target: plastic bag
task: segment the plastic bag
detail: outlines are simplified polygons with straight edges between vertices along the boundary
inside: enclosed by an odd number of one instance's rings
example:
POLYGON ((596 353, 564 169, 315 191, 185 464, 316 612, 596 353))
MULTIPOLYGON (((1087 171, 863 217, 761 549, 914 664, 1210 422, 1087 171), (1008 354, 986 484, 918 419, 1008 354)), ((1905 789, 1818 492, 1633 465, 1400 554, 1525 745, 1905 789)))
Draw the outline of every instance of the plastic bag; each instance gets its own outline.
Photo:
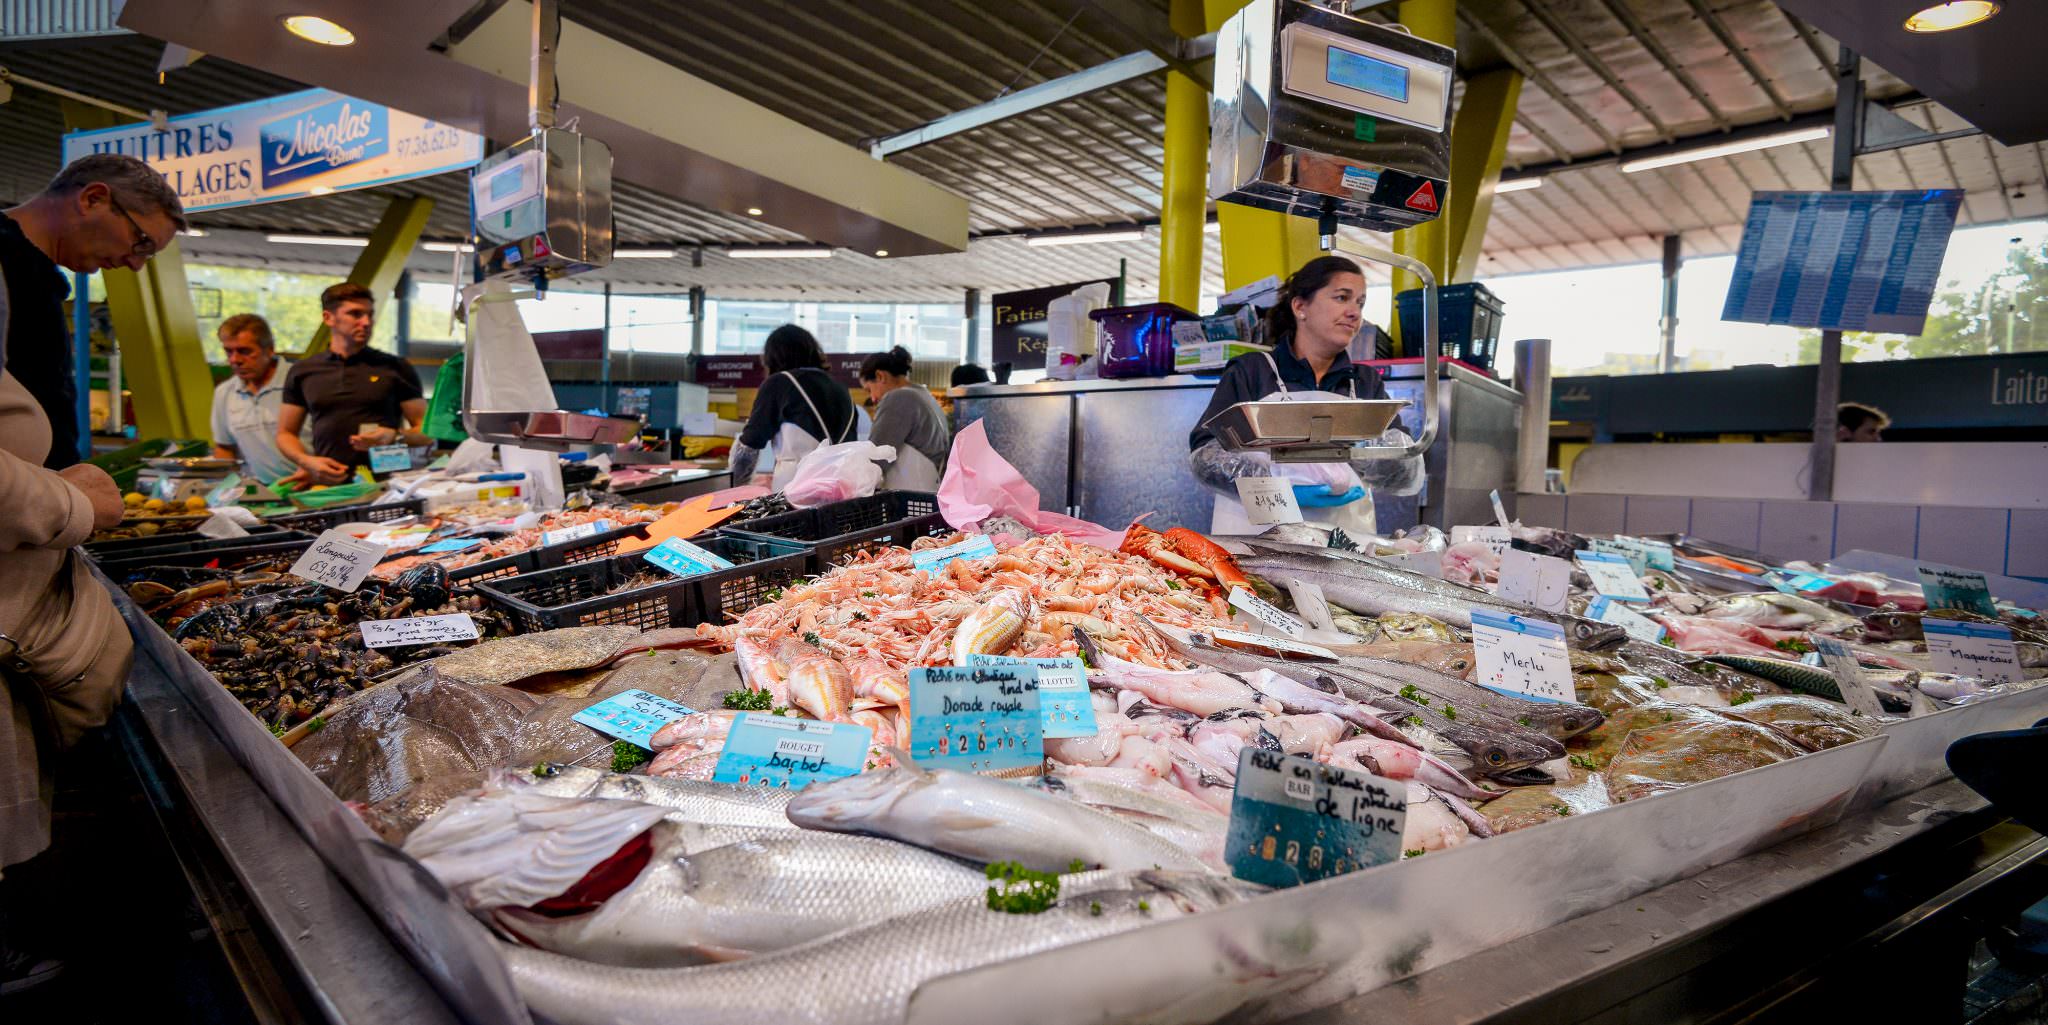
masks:
MULTIPOLYGON (((1366 486, 1375 492, 1395 496, 1411 496, 1420 493, 1426 478, 1423 455, 1417 454, 1402 458, 1364 459, 1353 460, 1350 465, 1366 486)), ((1375 442, 1375 447, 1404 448, 1412 443, 1413 439, 1399 427, 1389 427, 1375 442)))
POLYGON ((957 530, 980 530, 989 520, 1007 516, 1037 534, 1059 533, 1080 542, 1113 549, 1119 546, 1125 533, 1072 517, 1039 509, 1040 495, 988 441, 984 422, 976 420, 956 434, 936 499, 946 522, 957 530))
POLYGON ((1272 460, 1265 453, 1254 451, 1225 451, 1219 442, 1211 441, 1195 449, 1190 456, 1190 468, 1197 480, 1210 489, 1233 499, 1237 498, 1235 481, 1242 477, 1276 476, 1272 460))
POLYGON ((873 494, 881 485, 884 474, 877 461, 889 462, 895 459, 895 448, 888 446, 877 446, 865 440, 840 444, 820 446, 802 459, 783 494, 793 507, 806 508, 873 494))

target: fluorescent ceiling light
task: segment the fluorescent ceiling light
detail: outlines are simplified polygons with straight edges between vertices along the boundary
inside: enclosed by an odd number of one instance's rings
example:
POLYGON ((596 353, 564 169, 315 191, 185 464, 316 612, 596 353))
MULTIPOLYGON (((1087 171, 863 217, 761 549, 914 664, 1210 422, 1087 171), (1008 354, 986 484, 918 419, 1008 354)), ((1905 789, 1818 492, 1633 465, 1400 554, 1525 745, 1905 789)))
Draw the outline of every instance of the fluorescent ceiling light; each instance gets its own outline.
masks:
POLYGON ((1626 161, 1619 166, 1622 172, 1631 173, 1786 145, 1828 138, 1831 128, 1819 126, 1811 128, 1762 136, 1661 155, 1626 161))
POLYGON ((1139 240, 1144 238, 1144 229, 1134 228, 1031 236, 1025 239, 1025 244, 1032 246, 1050 246, 1114 242, 1139 240))
MULTIPOLYGON (((829 247, 754 247, 750 248, 727 248, 726 255, 733 258, 752 259, 796 258, 830 258, 833 254, 833 249, 829 247)), ((886 255, 886 251, 882 251, 877 255, 886 255)))
POLYGON ((614 251, 614 257, 621 259, 667 259, 675 257, 676 250, 669 248, 621 248, 614 251))
POLYGON ((1543 184, 1542 176, 1499 181, 1496 186, 1494 193, 1498 194, 1521 191, 1538 188, 1543 184))
POLYGON ((426 252, 445 253, 470 253, 474 251, 473 245, 466 243, 457 243, 428 241, 421 246, 426 252))
POLYGON ((285 28, 294 35, 311 42, 332 46, 346 46, 354 43, 355 37, 351 31, 328 19, 310 15, 293 15, 281 18, 285 28))
POLYGON ((207 233, 204 229, 194 227, 188 228, 181 233, 187 237, 196 238, 201 238, 206 237, 207 233))
POLYGON ((1908 31, 1918 33, 1938 33, 1966 27, 1980 23, 1999 13, 2001 5, 1990 0, 1960 0, 1962 1, 1931 5, 1908 17, 1902 26, 1908 31))
POLYGON ((270 234, 265 236, 267 241, 273 243, 354 247, 366 247, 369 239, 357 237, 279 234, 270 234))

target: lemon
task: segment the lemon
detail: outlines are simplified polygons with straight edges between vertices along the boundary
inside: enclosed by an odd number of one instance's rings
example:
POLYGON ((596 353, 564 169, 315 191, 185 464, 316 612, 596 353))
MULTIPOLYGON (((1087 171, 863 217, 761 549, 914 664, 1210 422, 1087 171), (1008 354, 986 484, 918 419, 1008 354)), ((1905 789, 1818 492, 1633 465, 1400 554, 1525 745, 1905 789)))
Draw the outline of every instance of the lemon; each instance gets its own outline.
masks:
POLYGON ((144 502, 142 507, 146 512, 153 513, 159 513, 167 508, 167 504, 163 499, 151 498, 144 502))
POLYGON ((184 506, 188 511, 197 512, 203 511, 208 508, 206 500, 203 496, 194 495, 187 498, 184 502, 184 506))
POLYGON ((146 498, 143 494, 135 492, 129 492, 123 496, 124 505, 130 507, 138 507, 144 504, 146 498))

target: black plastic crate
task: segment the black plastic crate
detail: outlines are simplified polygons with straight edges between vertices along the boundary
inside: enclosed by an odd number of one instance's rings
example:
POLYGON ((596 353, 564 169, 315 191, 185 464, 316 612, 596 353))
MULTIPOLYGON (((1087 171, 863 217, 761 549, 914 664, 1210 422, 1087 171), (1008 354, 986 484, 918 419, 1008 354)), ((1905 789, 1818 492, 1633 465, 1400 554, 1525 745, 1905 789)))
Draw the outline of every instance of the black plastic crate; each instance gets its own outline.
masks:
MULTIPOLYGON (((89 542, 83 545, 88 555, 97 560, 112 558, 126 558, 144 551, 159 551, 169 553, 186 550, 195 545, 211 545, 218 547, 224 542, 232 543, 243 542, 243 538, 216 539, 186 531, 150 536, 89 542)), ((245 528, 249 537, 275 541, 309 538, 310 535, 269 524, 261 524, 245 528)))
POLYGON ((894 546, 906 546, 921 537, 952 532, 939 512, 935 493, 885 490, 874 495, 765 517, 721 527, 721 533, 758 539, 803 542, 812 552, 811 571, 818 574, 841 564, 858 553, 894 546))
MULTIPOLYGON (((1438 289, 1438 344, 1440 358, 1454 358, 1482 369, 1490 370, 1495 357, 1505 304, 1482 284, 1474 282, 1443 286, 1438 289)), ((1424 320, 1421 289, 1410 289, 1396 295, 1403 352, 1407 356, 1422 356, 1424 320)))
POLYGON ((535 573, 574 564, 605 559, 616 555, 621 539, 628 537, 644 538, 649 524, 636 523, 602 532, 583 538, 550 546, 544 546, 484 561, 449 571, 450 583, 473 583, 535 573))
POLYGON ((293 561, 311 545, 314 539, 304 534, 296 534, 295 540, 271 540, 256 538, 224 539, 246 543, 238 546, 177 552, 142 551, 122 558, 98 559, 100 571, 117 583, 126 583, 132 575, 147 568, 164 566, 197 567, 215 565, 219 568, 235 569, 253 562, 281 559, 288 564, 293 561))
POLYGON ((609 592, 642 573, 663 573, 644 559, 644 550, 520 576, 483 581, 476 589, 511 616, 522 632, 595 625, 630 625, 644 630, 693 626, 703 622, 723 622, 726 608, 736 615, 763 600, 766 592, 807 574, 808 553, 770 539, 748 539, 715 534, 692 539, 696 544, 736 564, 735 568, 692 577, 669 579, 621 593, 609 592))
POLYGON ((288 514, 269 518, 268 522, 279 526, 316 534, 345 523, 360 522, 383 523, 423 514, 425 500, 416 498, 376 505, 351 505, 316 511, 288 514))

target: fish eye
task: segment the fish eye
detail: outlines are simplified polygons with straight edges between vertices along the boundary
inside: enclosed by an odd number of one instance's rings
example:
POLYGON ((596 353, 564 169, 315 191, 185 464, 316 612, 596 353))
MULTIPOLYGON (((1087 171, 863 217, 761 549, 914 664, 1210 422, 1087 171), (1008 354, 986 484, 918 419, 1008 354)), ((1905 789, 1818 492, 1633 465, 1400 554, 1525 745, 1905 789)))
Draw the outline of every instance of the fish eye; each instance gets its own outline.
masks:
POLYGON ((1496 765, 1502 764, 1506 759, 1504 753, 1496 749, 1489 751, 1487 756, 1489 763, 1496 765))

